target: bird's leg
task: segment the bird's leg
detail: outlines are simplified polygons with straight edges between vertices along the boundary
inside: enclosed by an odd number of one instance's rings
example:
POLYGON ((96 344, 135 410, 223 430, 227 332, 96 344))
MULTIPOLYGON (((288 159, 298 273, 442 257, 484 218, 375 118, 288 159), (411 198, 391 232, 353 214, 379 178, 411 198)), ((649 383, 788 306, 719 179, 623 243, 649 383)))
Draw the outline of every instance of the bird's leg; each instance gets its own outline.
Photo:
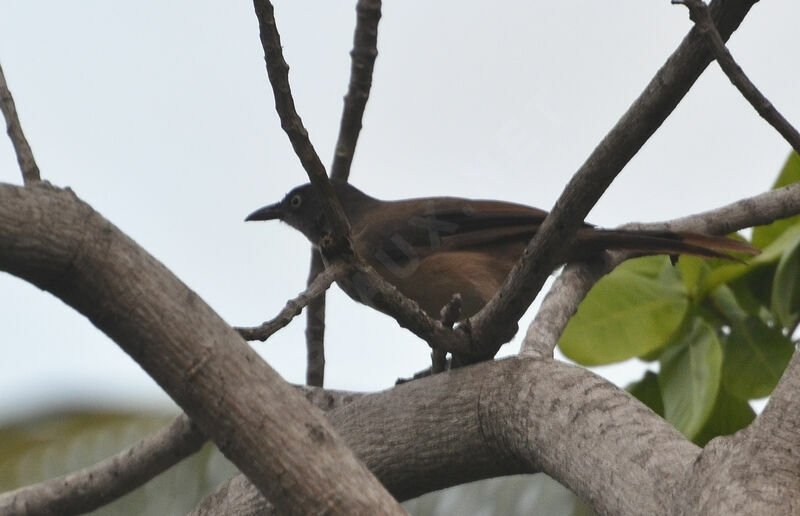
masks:
MULTIPOLYGON (((458 293, 454 293, 447 304, 440 310, 440 319, 445 326, 452 328, 461 317, 462 301, 462 296, 458 293)), ((438 349, 433 349, 431 355, 432 362, 431 373, 434 374, 447 370, 448 363, 445 351, 438 349)))
POLYGON ((452 328, 461 317, 461 313, 463 302, 460 293, 454 293, 450 300, 440 311, 440 319, 445 326, 452 328))
MULTIPOLYGON (((429 368, 414 374, 412 378, 400 378, 396 380, 396 385, 427 376, 445 371, 449 368, 450 362, 447 358, 447 353, 439 349, 433 349, 431 353, 432 366, 429 368)), ((461 317, 462 299, 460 293, 455 293, 450 300, 440 311, 440 319, 445 326, 452 328, 461 317)))

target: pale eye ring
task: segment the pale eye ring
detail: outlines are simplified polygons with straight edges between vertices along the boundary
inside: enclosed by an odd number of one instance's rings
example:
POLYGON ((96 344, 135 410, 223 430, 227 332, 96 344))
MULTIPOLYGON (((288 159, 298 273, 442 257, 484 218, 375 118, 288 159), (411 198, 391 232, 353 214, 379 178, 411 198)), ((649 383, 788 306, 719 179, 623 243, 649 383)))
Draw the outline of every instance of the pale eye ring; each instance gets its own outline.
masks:
POLYGON ((302 197, 299 194, 293 195, 290 200, 290 206, 294 209, 296 209, 300 207, 302 203, 302 197))

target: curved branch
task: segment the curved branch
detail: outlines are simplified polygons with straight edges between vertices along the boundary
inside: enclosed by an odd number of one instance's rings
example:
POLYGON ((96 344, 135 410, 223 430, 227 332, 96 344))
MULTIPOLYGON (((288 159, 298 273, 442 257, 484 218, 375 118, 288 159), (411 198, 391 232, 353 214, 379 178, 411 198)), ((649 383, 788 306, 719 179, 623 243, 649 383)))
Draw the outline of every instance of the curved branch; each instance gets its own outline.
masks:
MULTIPOLYGON (((207 439, 185 414, 180 414, 170 424, 123 451, 94 465, 72 473, 5 493, 0 494, 0 513, 6 516, 36 514, 82 514, 98 508, 130 492, 201 448, 207 439)), ((343 406, 360 398, 364 394, 299 386, 297 390, 313 405, 323 411, 329 411, 343 406)))
MULTIPOLYGON (((601 277, 610 272, 624 260, 633 257, 632 253, 617 252, 604 254, 604 260, 593 263, 576 263, 568 265, 557 279, 545 298, 539 311, 527 331, 520 353, 524 355, 536 357, 550 357, 565 327, 590 289, 601 277)), ((795 183, 756 196, 740 200, 725 206, 693 215, 660 223, 626 225, 625 228, 679 231, 692 231, 715 235, 726 235, 744 228, 767 224, 800 213, 800 183, 795 183)))
MULTIPOLYGON (((680 435, 674 428, 625 392, 585 369, 551 360, 514 359, 486 362, 403 384, 385 392, 364 395, 356 401, 329 413, 330 422, 388 489, 400 500, 465 482, 510 474, 544 472, 573 490, 599 513, 626 514, 665 514, 672 484, 681 480, 700 450, 680 435)), ((207 499, 195 514, 214 514, 214 507, 222 503, 227 513, 252 514, 252 508, 264 509, 264 502, 253 488, 229 485, 224 496, 207 499)))
POLYGON ((139 363, 220 449, 282 512, 338 510, 344 513, 399 513, 401 509, 343 443, 324 418, 287 384, 204 302, 155 259, 69 191, 60 190, 41 183, 23 188, 0 184, 0 268, 49 291, 86 316, 139 363))
POLYGON ((795 353, 764 410, 749 427, 729 437, 715 439, 709 442, 691 469, 691 473, 677 488, 683 493, 688 507, 692 507, 697 514, 724 515, 738 513, 794 516, 800 506, 800 491, 796 488, 800 480, 800 468, 795 457, 796 451, 800 445, 800 428, 797 421, 798 401, 797 393, 800 388, 800 355, 795 353))
MULTIPOLYGON (((547 278, 563 259, 562 253, 570 244, 579 225, 617 175, 670 114, 712 60, 712 54, 698 30, 692 29, 643 92, 607 135, 573 177, 551 211, 500 289, 484 308, 470 319, 473 339, 479 343, 487 358, 494 356, 500 346, 514 336, 509 331, 529 307, 547 278)), ((734 31, 756 0, 715 0, 711 8, 721 34, 726 38, 734 31)))

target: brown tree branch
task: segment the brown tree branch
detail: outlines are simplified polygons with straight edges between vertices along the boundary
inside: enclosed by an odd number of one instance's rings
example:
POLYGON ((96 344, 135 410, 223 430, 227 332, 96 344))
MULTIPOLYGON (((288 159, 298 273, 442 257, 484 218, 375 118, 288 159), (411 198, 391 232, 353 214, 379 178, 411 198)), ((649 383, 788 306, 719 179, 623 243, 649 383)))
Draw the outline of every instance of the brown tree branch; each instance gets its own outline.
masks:
POLYGON ((569 321, 576 312, 579 305, 597 281, 614 269, 622 260, 616 261, 611 253, 603 252, 595 261, 567 264, 547 293, 539 309, 527 330, 520 351, 520 355, 542 358, 552 358, 556 345, 569 321))
POLYGON ((369 295, 378 296, 396 318, 400 325, 409 329, 432 346, 441 348, 448 352, 460 352, 471 356, 472 343, 463 337, 457 337, 455 332, 429 317, 413 301, 408 299, 355 257, 349 244, 349 224, 333 191, 330 182, 295 109, 288 81, 288 66, 283 58, 279 35, 275 24, 273 5, 267 0, 253 0, 259 23, 262 45, 264 49, 268 73, 275 97, 276 107, 283 128, 291 142, 322 202, 324 211, 332 226, 331 242, 325 245, 325 251, 346 261, 351 268, 350 273, 369 295))
POLYGON ((92 511, 128 493, 200 449, 207 439, 186 415, 182 413, 172 423, 121 452, 85 469, 9 492, 0 494, 0 514, 8 516, 39 514, 77 515, 92 511))
MULTIPOLYGON (((513 337, 517 322, 532 302, 551 272, 563 259, 564 250, 569 246, 579 225, 616 176, 669 115, 712 60, 712 54, 699 30, 694 27, 642 93, 593 152, 573 177, 551 211, 500 289, 484 308, 470 319, 471 336, 484 358, 492 358, 501 345, 513 337)), ((715 0, 712 5, 712 13, 724 38, 730 37, 756 0, 715 0)))
MULTIPOLYGON (((0 494, 0 513, 4 516, 38 514, 55 514, 62 515, 86 513, 105 505, 133 490, 201 448, 207 439, 185 414, 180 414, 170 424, 123 451, 96 464, 72 473, 5 493, 0 494)), ((313 405, 321 410, 326 411, 341 407, 362 397, 361 393, 327 390, 298 386, 297 390, 313 405)))
POLYGON ((213 310, 162 265, 72 193, 40 183, 24 188, 0 184, 0 268, 56 295, 92 321, 142 366, 219 448, 283 514, 336 511, 344 513, 402 513, 399 506, 355 457, 321 414, 279 377, 213 310))
MULTIPOLYGON (((325 359, 324 345, 325 325, 326 292, 322 292, 310 301, 306 309, 306 328, 305 333, 307 353, 306 384, 310 386, 322 387, 324 383, 325 359)), ((312 248, 311 253, 310 268, 307 283, 310 286, 324 269, 322 257, 318 250, 312 248)))
POLYGON ((750 514, 791 515, 797 514, 800 507, 800 493, 797 488, 800 483, 800 470, 796 456, 796 451, 800 445, 800 428, 797 417, 800 399, 797 395, 800 385, 800 355, 795 352, 764 410, 749 427, 727 438, 718 438, 709 442, 701 455, 691 468, 691 473, 677 487, 684 496, 688 506, 693 507, 696 514, 723 515, 742 513, 750 514), (754 490, 758 490, 758 496, 753 496, 754 490))
MULTIPOLYGON (((551 360, 515 358, 486 362, 400 385, 385 392, 364 395, 359 400, 328 413, 329 420, 363 461, 398 499, 404 500, 439 489, 476 480, 512 474, 544 472, 568 487, 601 514, 665 514, 674 484, 680 482, 700 450, 679 434, 674 428, 622 390, 582 368, 551 360)), ((227 514, 259 514, 265 503, 254 489, 228 485, 224 496, 208 498, 195 514, 221 514, 214 508, 223 507, 227 514)))
MULTIPOLYGON (((546 278, 562 259, 561 254, 568 245, 576 228, 616 175, 673 110, 711 60, 711 54, 698 30, 692 30, 632 106, 590 156, 568 185, 552 211, 495 297, 477 314, 455 331, 451 331, 419 310, 413 301, 406 299, 360 263, 352 274, 358 275, 367 289, 382 297, 381 303, 400 323, 435 348, 460 355, 460 361, 468 363, 493 357, 501 345, 509 340, 517 330, 516 323, 535 297, 546 278)), ((712 12, 727 38, 754 4, 753 0, 717 0, 712 6, 712 12)), ((272 20, 271 24, 262 22, 262 42, 267 28, 275 26, 269 8, 269 17, 259 14, 261 20, 272 20)))
MULTIPOLYGON (((356 6, 357 18, 354 34, 354 45, 351 54, 352 61, 349 88, 344 100, 344 105, 334 158, 331 170, 331 178, 345 181, 348 179, 351 165, 362 123, 361 122, 371 87, 374 64, 377 54, 377 29, 381 14, 381 0, 359 0, 356 6)), ((306 380, 308 385, 322 386, 324 381, 324 371, 325 293, 310 302, 307 311, 306 343, 307 347, 307 365, 306 380)), ((309 285, 323 268, 321 256, 313 249, 308 281, 309 285)))
POLYGON ((288 301, 285 306, 278 315, 256 327, 239 327, 233 328, 246 340, 254 340, 265 341, 273 334, 289 324, 309 303, 322 294, 340 277, 346 273, 346 266, 342 263, 335 263, 317 275, 307 288, 295 298, 288 301))
POLYGON ((0 66, 0 108, 6 121, 7 129, 7 133, 13 145, 22 174, 24 184, 28 185, 41 180, 39 169, 36 163, 31 149, 23 132, 12 95, 8 87, 3 71, 2 66, 0 66))
POLYGON ((351 53, 351 71, 348 91, 344 99, 344 106, 334 158, 331 170, 331 178, 345 181, 349 178, 350 169, 360 131, 365 107, 369 97, 375 60, 377 56, 377 36, 378 24, 381 17, 381 0, 359 0, 356 5, 357 19, 354 35, 354 44, 351 53))
POLYGON ((716 60, 731 82, 762 117, 779 132, 798 154, 800 154, 800 133, 775 108, 769 100, 764 96, 747 76, 733 58, 721 36, 717 30, 708 7, 702 0, 672 0, 672 4, 683 4, 689 9, 690 17, 706 39, 714 54, 716 60))
POLYGON ((266 68, 275 99, 275 107, 281 121, 281 126, 287 134, 295 152, 320 198, 322 208, 331 226, 331 237, 334 249, 341 251, 349 249, 349 224, 339 202, 334 193, 323 164, 309 139, 308 134, 296 110, 288 78, 289 67, 283 56, 281 43, 274 16, 274 9, 269 0, 254 0, 254 6, 259 25, 261 42, 265 53, 266 68))
MULTIPOLYGON (((624 260, 632 257, 633 253, 616 252, 604 254, 604 260, 591 263, 577 263, 568 265, 557 279, 545 298, 539 311, 529 327, 520 351, 522 355, 537 357, 552 357, 554 349, 564 329, 580 303, 591 288, 601 277, 610 272, 624 260)), ((737 201, 726 206, 670 221, 659 223, 626 225, 625 228, 700 232, 715 235, 726 235, 744 228, 767 224, 800 213, 800 183, 796 183, 758 195, 737 201)))
POLYGON ((474 352, 471 341, 438 320, 432 318, 412 299, 405 296, 393 285, 384 279, 370 267, 361 261, 350 259, 349 280, 357 289, 362 297, 369 299, 370 304, 390 313, 400 326, 407 329, 436 349, 451 353, 457 353, 467 356, 473 356, 474 352))

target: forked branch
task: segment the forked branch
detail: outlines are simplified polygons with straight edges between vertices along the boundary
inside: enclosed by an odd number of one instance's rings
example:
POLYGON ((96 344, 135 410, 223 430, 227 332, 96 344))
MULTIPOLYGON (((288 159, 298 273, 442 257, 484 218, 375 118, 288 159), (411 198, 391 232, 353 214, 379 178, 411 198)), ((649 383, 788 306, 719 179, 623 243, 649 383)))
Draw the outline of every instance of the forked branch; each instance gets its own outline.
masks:
POLYGON ((672 4, 683 4, 689 9, 691 18, 704 36, 714 53, 714 57, 731 82, 762 117, 779 132, 793 148, 796 153, 800 154, 800 134, 791 124, 758 89, 736 62, 727 48, 723 39, 716 27, 708 7, 702 0, 672 0, 672 4))

